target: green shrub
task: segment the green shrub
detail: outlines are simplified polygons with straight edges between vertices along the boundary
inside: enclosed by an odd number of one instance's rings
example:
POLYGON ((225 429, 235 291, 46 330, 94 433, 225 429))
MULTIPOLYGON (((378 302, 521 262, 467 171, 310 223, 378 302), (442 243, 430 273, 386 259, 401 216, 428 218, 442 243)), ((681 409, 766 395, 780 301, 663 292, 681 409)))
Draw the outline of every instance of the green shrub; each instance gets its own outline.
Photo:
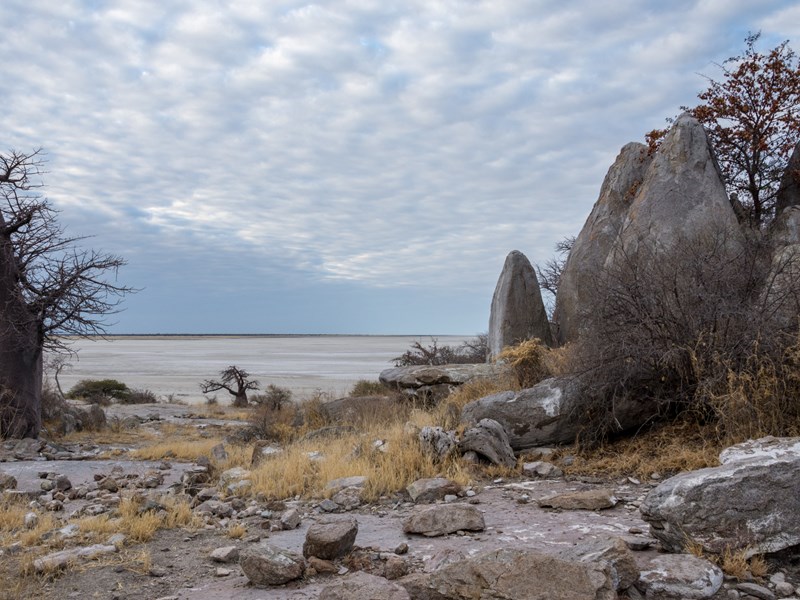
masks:
POLYGON ((387 395, 390 391, 381 382, 362 379, 357 381, 349 393, 349 397, 377 396, 382 395, 387 395))
POLYGON ((127 385, 122 382, 113 379, 95 380, 86 379, 80 381, 68 391, 67 397, 73 399, 80 399, 99 404, 109 404, 111 398, 123 401, 131 392, 127 385))

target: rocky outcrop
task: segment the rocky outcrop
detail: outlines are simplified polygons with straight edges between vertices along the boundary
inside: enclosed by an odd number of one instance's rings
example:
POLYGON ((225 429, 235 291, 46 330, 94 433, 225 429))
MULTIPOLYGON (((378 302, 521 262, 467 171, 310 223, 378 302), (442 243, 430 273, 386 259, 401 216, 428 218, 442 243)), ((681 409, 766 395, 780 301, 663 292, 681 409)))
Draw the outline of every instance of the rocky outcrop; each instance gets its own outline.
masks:
POLYGON ((649 493, 640 508, 643 518, 650 523, 651 534, 659 540, 664 548, 672 552, 681 552, 688 543, 701 545, 706 551, 720 553, 726 550, 744 550, 748 556, 778 551, 800 543, 800 495, 797 488, 797 475, 800 471, 800 438, 765 438, 760 440, 734 446, 720 454, 721 466, 680 474, 665 481, 649 493))
POLYGON ((504 347, 514 345, 526 340, 537 338, 550 347, 553 342, 549 324, 535 270, 525 255, 515 250, 508 254, 492 298, 488 335, 488 341, 490 357, 498 355, 504 347))
POLYGON ((779 218, 782 212, 786 209, 790 207, 800 206, 800 142, 798 142, 795 147, 782 177, 777 195, 775 208, 776 218, 779 218))
POLYGON ((411 576, 400 580, 412 598, 436 600, 471 600, 477 598, 484 600, 518 599, 523 600, 616 600, 617 595, 608 566, 592 562, 586 563, 561 559, 528 550, 516 549, 502 549, 485 552, 446 565, 433 573, 411 576))
POLYGON ((491 364, 454 364, 434 366, 428 365, 390 368, 381 372, 379 376, 380 382, 390 388, 400 390, 409 396, 424 400, 438 400, 447 396, 455 388, 474 379, 499 377, 508 369, 504 366, 491 364))
POLYGON ((607 174, 601 188, 599 197, 580 233, 576 238, 570 251, 560 279, 554 317, 557 324, 557 341, 562 344, 577 339, 582 315, 591 310, 593 302, 594 280, 604 264, 622 228, 630 207, 652 159, 645 145, 638 143, 630 143, 623 147, 607 174))
MULTIPOLYGON (((496 420, 505 429, 512 449, 518 451, 540 446, 573 442, 581 427, 578 417, 582 412, 585 400, 576 381, 569 378, 549 378, 531 388, 494 394, 469 403, 462 410, 462 422, 469 424, 477 423, 482 419, 496 420)), ((646 406, 631 401, 618 403, 614 408, 614 416, 622 429, 636 426, 649 416, 646 406)))
POLYGON ((654 156, 629 210, 618 239, 605 264, 613 263, 621 252, 627 255, 635 252, 639 245, 645 243, 662 251, 668 250, 688 239, 721 233, 730 236, 733 241, 741 236, 737 219, 727 195, 722 176, 707 135, 701 124, 686 112, 678 118, 654 156))

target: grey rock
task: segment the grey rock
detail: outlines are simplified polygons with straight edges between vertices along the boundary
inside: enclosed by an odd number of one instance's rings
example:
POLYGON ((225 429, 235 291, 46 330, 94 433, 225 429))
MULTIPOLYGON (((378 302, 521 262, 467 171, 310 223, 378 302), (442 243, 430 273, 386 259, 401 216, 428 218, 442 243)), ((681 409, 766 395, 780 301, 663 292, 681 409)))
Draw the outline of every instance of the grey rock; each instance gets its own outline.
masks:
POLYGON ((219 443, 211 449, 211 454, 212 458, 218 462, 223 462, 228 460, 228 454, 223 444, 219 443))
POLYGON ((351 476, 342 478, 335 479, 328 482, 325 487, 325 490, 335 493, 344 488, 356 488, 363 489, 369 479, 365 476, 351 476))
POLYGON ((73 548, 52 553, 34 560, 33 564, 35 572, 50 572, 64 568, 70 564, 93 559, 103 555, 111 554, 117 552, 116 546, 112 545, 95 544, 95 545, 85 547, 73 548))
POLYGON ((239 564, 247 578, 256 586, 269 586, 280 585, 301 578, 305 570, 305 562, 303 558, 290 551, 268 544, 262 544, 258 546, 245 549, 240 554, 239 564))
POLYGON ((280 517, 280 525, 283 530, 290 530, 295 529, 300 526, 302 519, 298 510, 294 508, 290 508, 283 512, 280 517))
POLYGON ((501 376, 509 370, 507 366, 493 364, 455 364, 451 365, 395 367, 382 371, 379 376, 379 381, 391 389, 403 390, 405 394, 420 400, 436 400, 446 397, 454 388, 474 379, 489 379, 501 376))
POLYGON ((458 494, 462 489, 460 485, 455 482, 445 478, 438 477, 436 478, 425 478, 414 481, 407 487, 407 491, 413 501, 419 504, 430 503, 441 500, 448 494, 458 494))
POLYGON ((776 199, 775 209, 776 211, 776 217, 780 217, 782 212, 788 208, 794 206, 800 206, 800 142, 798 142, 795 147, 782 177, 776 199))
POLYGON ((502 425, 493 419, 481 419, 475 426, 468 429, 463 433, 459 446, 461 452, 473 451, 489 460, 491 463, 507 467, 512 467, 516 465, 516 458, 506 433, 502 425))
POLYGON ((535 270, 525 255, 514 249, 506 258, 492 298, 488 334, 488 341, 490 356, 496 356, 507 346, 515 345, 523 341, 537 338, 550 347, 553 343, 549 321, 544 306, 535 270))
POLYGON ((432 573, 415 574, 399 580, 413 598, 423 600, 505 600, 509 599, 520 600, 616 600, 617 596, 607 565, 569 561, 523 549, 500 549, 486 552, 449 564, 432 573))
POLYGON ((776 595, 780 598, 788 598, 794 594, 794 586, 786 581, 782 581, 775 584, 775 591, 776 595))
POLYGON ((636 193, 641 184, 648 166, 652 160, 645 145, 638 143, 630 143, 623 147, 607 174, 601 187, 599 197, 581 231, 575 240, 567 258, 559 283, 554 315, 557 326, 557 337, 560 344, 576 340, 579 334, 583 316, 593 308, 595 299, 593 293, 596 288, 594 280, 602 268, 620 232, 636 193))
POLYGON ((607 565, 615 589, 619 591, 626 590, 639 579, 639 569, 635 558, 626 543, 621 538, 596 538, 581 541, 578 545, 559 552, 556 556, 565 560, 607 565))
POLYGON ((646 598, 663 599, 696 599, 711 598, 721 587, 723 580, 723 573, 717 566, 706 560, 687 554, 658 556, 650 560, 641 572, 637 587, 645 593, 646 598))
POLYGON ((209 556, 213 562, 228 563, 238 561, 239 557, 239 549, 235 546, 227 546, 214 549, 209 556))
POLYGON ((776 596, 770 589, 752 582, 743 582, 736 585, 737 590, 758 598, 761 600, 776 600, 776 596))
POLYGON ((256 441, 252 452, 250 465, 251 469, 256 467, 266 460, 276 457, 283 453, 283 449, 273 445, 269 442, 265 440, 256 441))
POLYGON ((560 493, 542 498, 537 501, 540 507, 554 508, 566 510, 598 510, 612 508, 616 505, 617 501, 612 490, 608 489, 597 488, 586 490, 560 493))
POLYGON ((423 452, 435 460, 440 461, 448 457, 458 446, 454 431, 448 431, 438 426, 425 426, 419 431, 418 438, 423 452))
POLYGON ((16 478, 11 475, 6 473, 0 472, 0 492, 7 490, 14 490, 17 486, 17 482, 16 478))
POLYGON ((640 508, 643 518, 650 523, 650 533, 669 551, 680 552, 690 540, 710 552, 720 553, 726 550, 745 550, 747 556, 778 551, 800 543, 800 497, 796 489, 797 474, 800 470, 800 438, 765 438, 729 448, 721 454, 721 466, 680 474, 662 482, 647 495, 640 508))
POLYGON ((410 516, 403 521, 403 532, 408 533, 414 533, 421 534, 427 537, 434 537, 462 531, 481 531, 485 529, 485 524, 483 513, 473 505, 465 504, 450 504, 446 505, 436 505, 415 509, 410 516))
POLYGON ((348 517, 346 518, 327 518, 311 525, 308 529, 303 547, 303 556, 315 556, 322 559, 331 560, 347 555, 352 550, 358 531, 358 523, 355 518, 348 517))
POLYGON ((318 505, 320 510, 327 513, 339 511, 341 507, 336 503, 332 500, 328 499, 323 499, 318 505))
POLYGON ((523 464, 523 474, 532 478, 544 478, 542 479, 558 478, 563 476, 563 471, 555 465, 551 463, 542 461, 535 461, 533 462, 528 462, 523 464))
POLYGON ((359 507, 362 503, 362 499, 361 495, 363 491, 361 488, 355 487, 346 487, 337 492, 331 499, 339 506, 348 511, 359 507))
POLYGON ((323 589, 319 596, 319 600, 410 600, 409 593, 401 586, 391 582, 386 579, 359 571, 347 576, 340 581, 323 589))
POLYGON ((71 489, 72 485, 70 479, 65 475, 59 475, 54 479, 55 489, 63 492, 71 489))

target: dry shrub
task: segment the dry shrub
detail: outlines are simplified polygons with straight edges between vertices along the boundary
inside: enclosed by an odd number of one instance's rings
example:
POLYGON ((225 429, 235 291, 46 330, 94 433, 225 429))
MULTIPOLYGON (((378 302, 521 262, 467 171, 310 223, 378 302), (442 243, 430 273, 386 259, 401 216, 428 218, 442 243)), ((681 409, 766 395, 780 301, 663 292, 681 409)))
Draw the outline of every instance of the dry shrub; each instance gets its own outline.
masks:
POLYGON ((301 402, 299 406, 299 410, 302 417, 302 421, 307 430, 315 430, 330 425, 329 417, 323 406, 325 402, 328 398, 321 392, 317 391, 309 398, 301 402))
POLYGON ((276 405, 270 402, 264 402, 257 405, 253 410, 249 419, 249 424, 254 437, 284 443, 294 438, 297 433, 296 423, 298 415, 298 409, 296 405, 276 405))
POLYGON ((561 449, 557 455, 574 454, 576 460, 564 470, 569 474, 583 474, 613 476, 628 475, 647 480, 654 471, 664 475, 719 465, 718 454, 724 447, 716 436, 713 423, 701 426, 694 419, 685 419, 671 424, 658 426, 633 436, 606 442, 589 449, 574 447, 561 449))
POLYGON ((379 381, 372 381, 364 379, 360 379, 354 384, 348 395, 351 397, 374 396, 386 395, 390 393, 390 391, 384 384, 379 381))
POLYGON ((425 425, 441 426, 446 429, 455 429, 460 423, 462 409, 469 403, 484 397, 505 391, 520 389, 517 379, 509 373, 495 378, 476 378, 456 388, 446 399, 441 402, 428 413, 431 417, 425 425))
POLYGON ((504 348, 497 356, 497 360, 505 362, 513 369, 519 388, 528 388, 553 375, 547 363, 546 357, 550 349, 538 339, 524 341, 517 345, 504 348))
POLYGON ((243 525, 237 523, 229 527, 226 532, 226 536, 232 539, 242 539, 247 533, 247 528, 243 525))

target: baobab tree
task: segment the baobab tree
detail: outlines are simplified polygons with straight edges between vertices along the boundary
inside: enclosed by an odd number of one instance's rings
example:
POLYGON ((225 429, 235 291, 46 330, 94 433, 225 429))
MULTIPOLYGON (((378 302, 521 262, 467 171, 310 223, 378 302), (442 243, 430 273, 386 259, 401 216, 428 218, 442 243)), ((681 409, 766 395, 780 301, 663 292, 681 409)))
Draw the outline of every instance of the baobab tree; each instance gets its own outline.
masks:
POLYGON ((247 395, 247 391, 259 389, 259 381, 250 379, 250 374, 245 370, 233 365, 220 372, 220 380, 206 380, 201 383, 201 390, 203 394, 221 390, 225 390, 234 397, 232 404, 235 407, 247 407, 249 402, 247 395))
POLYGON ((57 222, 55 211, 41 192, 44 160, 40 149, 29 152, 12 151, 0 155, 0 438, 37 437, 41 428, 42 359, 44 350, 65 352, 68 348, 65 335, 86 336, 105 333, 106 316, 115 312, 123 296, 132 290, 115 282, 116 271, 126 262, 118 256, 79 248, 77 244, 82 238, 67 237, 57 222))

